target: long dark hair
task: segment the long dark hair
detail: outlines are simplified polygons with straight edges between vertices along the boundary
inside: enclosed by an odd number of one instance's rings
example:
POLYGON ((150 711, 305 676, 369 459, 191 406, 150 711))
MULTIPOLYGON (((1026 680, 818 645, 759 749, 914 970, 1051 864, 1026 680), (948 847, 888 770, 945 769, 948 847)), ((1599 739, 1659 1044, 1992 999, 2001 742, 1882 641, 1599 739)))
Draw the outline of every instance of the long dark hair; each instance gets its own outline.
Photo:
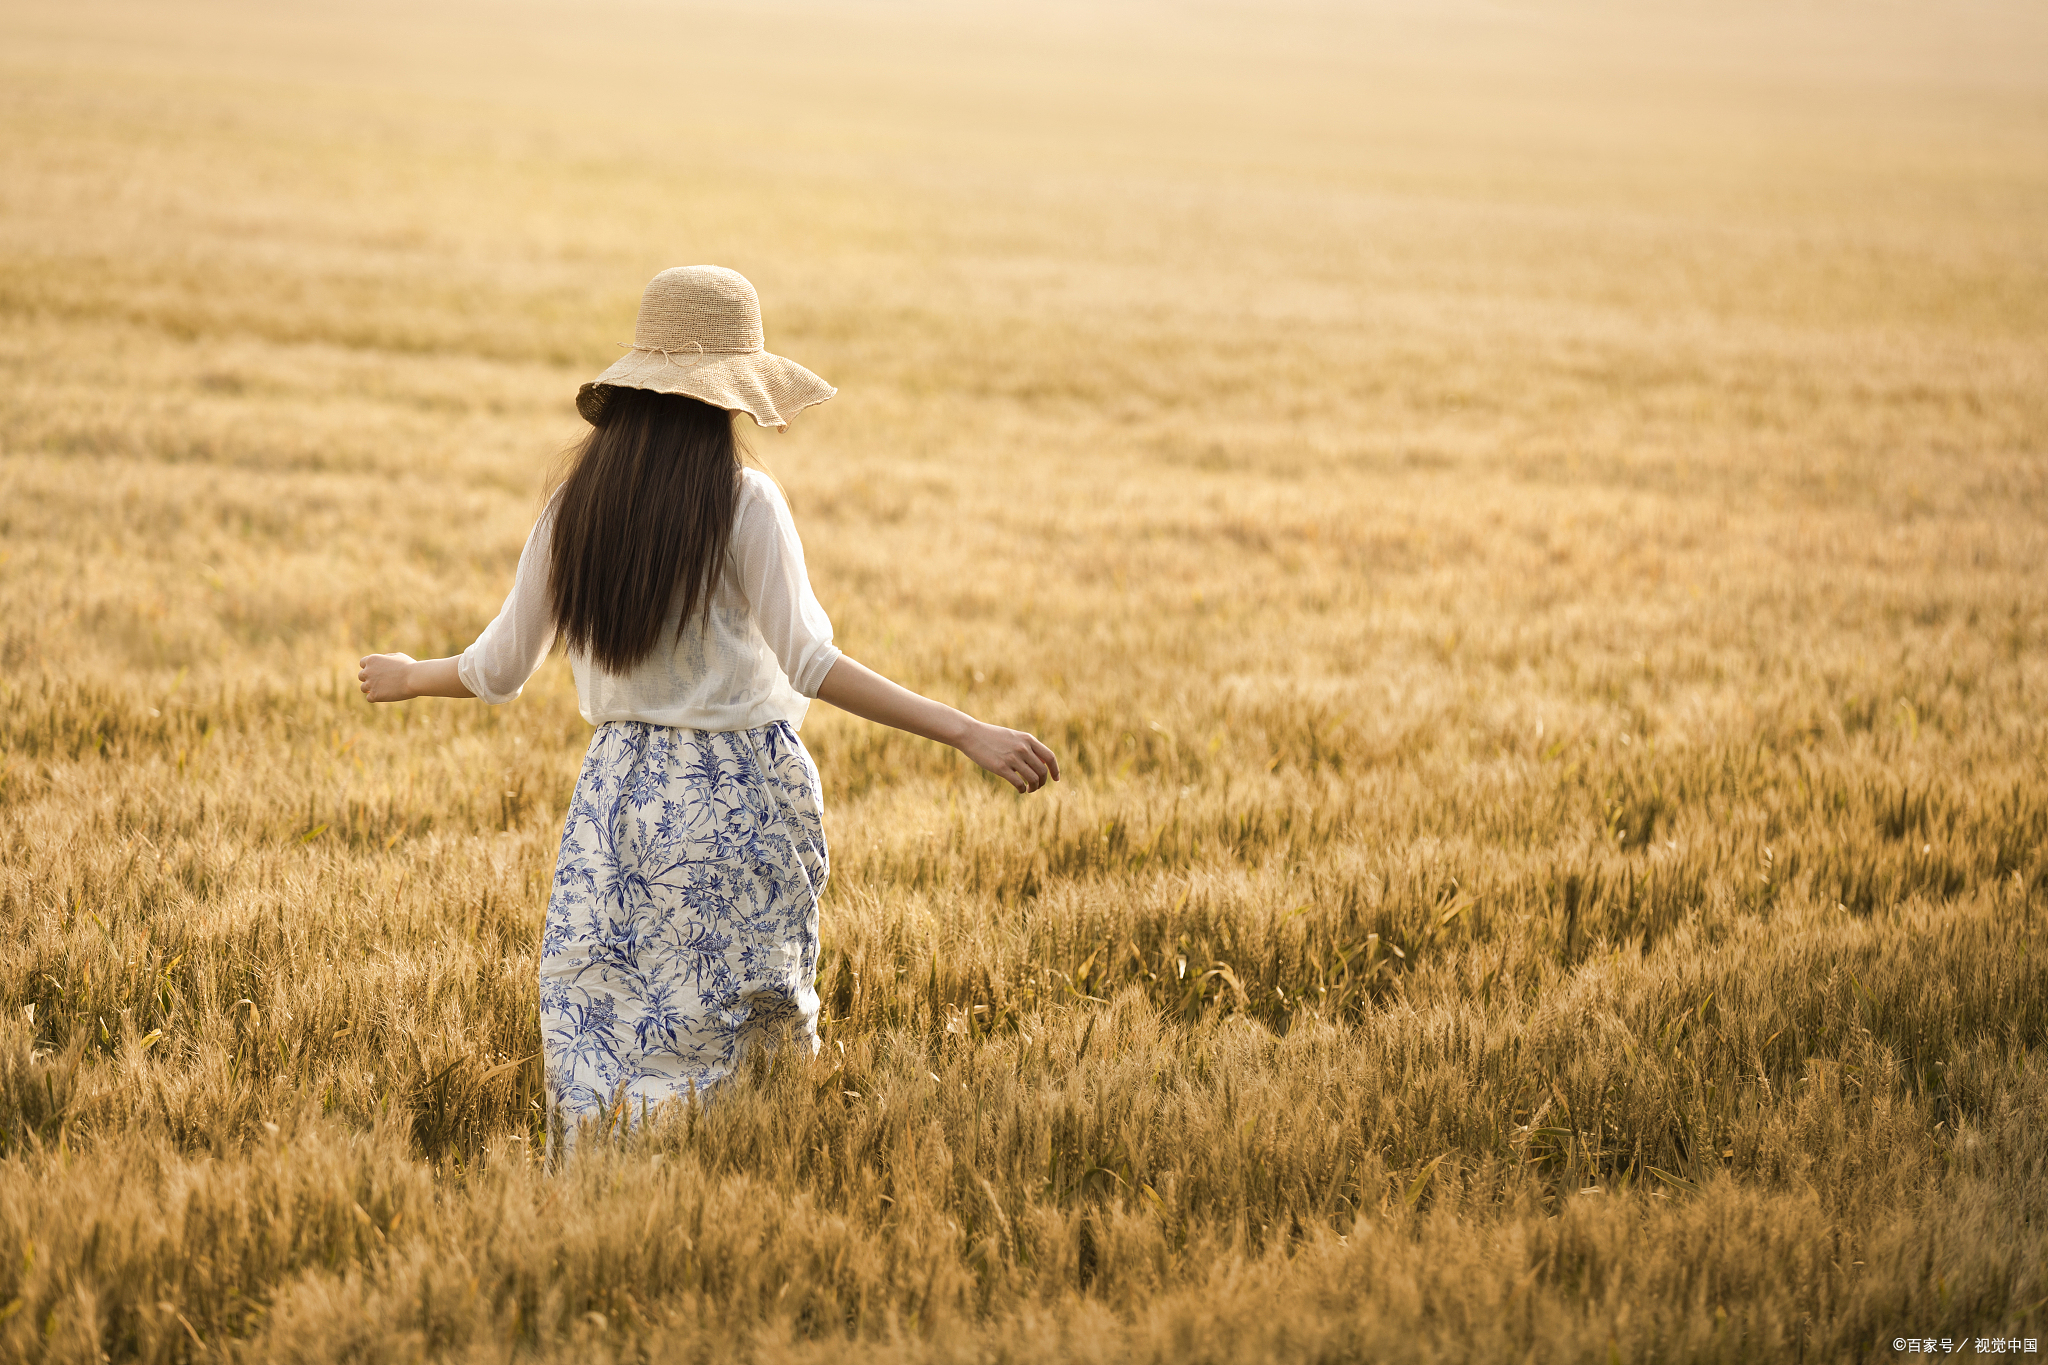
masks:
POLYGON ((574 454, 557 503, 551 543, 550 605, 559 640, 609 673, 624 673, 655 652, 671 610, 680 601, 679 628, 705 609, 729 543, 738 495, 741 455, 730 413, 692 398, 637 389, 611 389, 598 422, 574 454))

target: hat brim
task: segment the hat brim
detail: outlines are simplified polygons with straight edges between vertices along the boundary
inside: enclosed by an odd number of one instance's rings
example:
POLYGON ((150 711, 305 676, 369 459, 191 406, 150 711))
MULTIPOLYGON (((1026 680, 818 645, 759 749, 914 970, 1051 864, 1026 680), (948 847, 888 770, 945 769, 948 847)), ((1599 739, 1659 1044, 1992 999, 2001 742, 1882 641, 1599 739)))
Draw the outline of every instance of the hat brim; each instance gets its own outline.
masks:
POLYGON ((835 396, 836 389, 797 363, 765 351, 695 355, 633 350, 578 390, 578 412, 593 425, 600 423, 610 388, 631 388, 685 395, 727 410, 746 412, 761 427, 783 427, 799 411, 835 396))

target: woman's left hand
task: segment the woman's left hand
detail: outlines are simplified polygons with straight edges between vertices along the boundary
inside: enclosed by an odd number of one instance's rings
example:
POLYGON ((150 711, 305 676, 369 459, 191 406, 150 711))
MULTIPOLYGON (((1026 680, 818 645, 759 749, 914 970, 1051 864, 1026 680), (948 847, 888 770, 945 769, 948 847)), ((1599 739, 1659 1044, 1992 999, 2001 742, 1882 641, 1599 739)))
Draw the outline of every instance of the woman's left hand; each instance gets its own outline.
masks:
POLYGON ((402 653, 368 655, 360 660, 361 670, 358 675, 360 689, 368 700, 374 703, 407 701, 420 694, 411 686, 411 674, 416 661, 410 656, 402 653))

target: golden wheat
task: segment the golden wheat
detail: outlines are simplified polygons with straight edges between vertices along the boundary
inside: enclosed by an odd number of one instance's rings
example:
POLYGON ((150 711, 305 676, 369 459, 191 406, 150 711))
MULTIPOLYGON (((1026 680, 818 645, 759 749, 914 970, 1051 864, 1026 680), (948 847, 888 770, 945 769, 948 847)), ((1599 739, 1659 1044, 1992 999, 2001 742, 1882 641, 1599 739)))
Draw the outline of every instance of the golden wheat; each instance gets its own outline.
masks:
POLYGON ((90 3, 0 12, 0 1351, 19 1359, 1833 1360, 1894 1355, 1894 1339, 2038 1338, 2048 1323, 2048 593, 2047 23, 2035 9, 1340 8, 686 9, 90 3), (771 342, 843 390, 755 453, 786 487, 841 645, 904 683, 1052 742, 1068 780, 1023 800, 947 751, 816 708, 803 732, 828 786, 824 1057, 762 1056, 714 1102, 542 1170, 534 952, 563 808, 587 735, 559 659, 511 706, 364 707, 348 680, 363 651, 457 651, 498 606, 550 465, 576 433, 574 386, 613 358, 652 271, 699 260, 740 267, 761 287, 771 342))

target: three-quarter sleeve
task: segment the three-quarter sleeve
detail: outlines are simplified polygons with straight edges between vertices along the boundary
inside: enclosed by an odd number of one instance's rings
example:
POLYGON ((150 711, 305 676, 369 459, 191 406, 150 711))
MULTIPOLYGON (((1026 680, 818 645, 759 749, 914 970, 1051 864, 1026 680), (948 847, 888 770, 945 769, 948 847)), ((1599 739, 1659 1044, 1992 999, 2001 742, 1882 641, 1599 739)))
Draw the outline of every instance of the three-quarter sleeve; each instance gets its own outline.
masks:
POLYGON ((515 698, 546 657, 555 633, 548 597, 548 583, 554 507, 552 500, 529 534, 519 560, 514 583, 499 613, 457 661, 458 676, 474 696, 496 705, 515 698))
POLYGON ((751 474, 745 477, 754 494, 743 497, 732 535, 731 554, 757 628, 794 689, 812 699, 842 652, 832 644, 832 625, 809 585, 800 539, 785 500, 769 479, 751 474))

